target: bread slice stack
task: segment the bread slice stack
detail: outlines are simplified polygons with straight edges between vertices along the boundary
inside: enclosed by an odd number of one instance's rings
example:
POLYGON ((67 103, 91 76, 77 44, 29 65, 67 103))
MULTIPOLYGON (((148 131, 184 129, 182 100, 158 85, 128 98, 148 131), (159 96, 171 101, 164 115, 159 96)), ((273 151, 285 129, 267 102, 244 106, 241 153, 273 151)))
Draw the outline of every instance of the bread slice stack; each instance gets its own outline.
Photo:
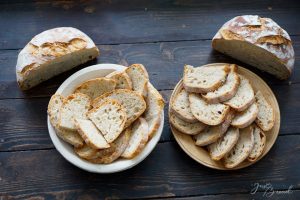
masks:
POLYGON ((238 66, 231 64, 215 64, 215 65, 199 67, 185 66, 182 84, 172 96, 170 102, 169 122, 173 128, 182 133, 191 136, 195 140, 195 144, 201 148, 205 148, 212 160, 219 161, 223 163, 226 168, 235 168, 245 161, 253 162, 260 158, 264 151, 266 140, 266 136, 264 132, 272 129, 274 125, 275 119, 273 108, 261 91, 255 91, 252 86, 250 81, 244 76, 238 73, 238 66))
POLYGON ((51 123, 59 137, 66 142, 74 146, 74 152, 81 158, 96 164, 108 164, 113 162, 119 158, 126 159, 131 159, 140 154, 143 150, 149 141, 155 134, 160 126, 162 113, 164 106, 164 101, 162 97, 159 93, 149 81, 149 75, 144 66, 140 64, 134 64, 121 71, 115 71, 105 77, 100 77, 88 80, 77 86, 72 94, 66 97, 56 94, 51 97, 48 107, 48 115, 51 123))

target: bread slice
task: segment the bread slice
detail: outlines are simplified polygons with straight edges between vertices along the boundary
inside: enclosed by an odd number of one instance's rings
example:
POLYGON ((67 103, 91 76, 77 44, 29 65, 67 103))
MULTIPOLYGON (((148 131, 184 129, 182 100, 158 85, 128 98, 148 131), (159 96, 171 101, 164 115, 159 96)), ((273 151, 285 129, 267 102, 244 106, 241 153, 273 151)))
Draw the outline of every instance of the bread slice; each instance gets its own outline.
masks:
POLYGON ((171 105, 172 112, 176 113, 177 116, 183 120, 187 122, 194 123, 198 121, 193 114, 191 110, 189 99, 189 93, 183 88, 174 98, 170 105, 171 105))
POLYGON ((146 68, 141 64, 134 64, 130 66, 125 70, 125 71, 131 79, 132 83, 133 90, 138 92, 140 95, 147 96, 147 86, 149 79, 149 77, 146 68))
POLYGON ((86 144, 83 145, 85 146, 80 147, 76 147, 75 146, 74 151, 80 158, 87 159, 93 159, 97 158, 97 154, 98 150, 91 147, 86 144))
POLYGON ((192 135, 196 135, 198 134, 206 128, 206 125, 199 121, 194 123, 187 122, 182 120, 178 117, 172 111, 169 116, 169 118, 170 124, 171 124, 179 131, 185 134, 192 135))
POLYGON ((189 99, 191 110, 194 116, 201 122, 212 126, 221 124, 224 120, 226 115, 227 115, 230 110, 230 107, 226 105, 220 103, 216 104, 210 104, 205 101, 199 94, 192 93, 190 94, 189 95, 189 99))
POLYGON ((184 87, 188 92, 201 93, 205 93, 210 92, 215 90, 225 83, 227 75, 230 70, 229 65, 210 67, 206 66, 193 68, 195 67, 189 65, 185 65, 184 68, 183 83, 184 87))
POLYGON ((148 128, 148 124, 144 118, 141 117, 135 121, 132 126, 132 129, 130 138, 129 143, 127 147, 123 153, 122 156, 124 158, 130 159, 134 157, 140 153, 146 145, 148 140, 148 134, 149 130, 148 128))
POLYGON ((94 99, 93 103, 93 107, 96 107, 103 102, 108 99, 114 99, 124 106, 125 110, 126 110, 127 120, 125 124, 125 128, 132 124, 138 117, 142 115, 146 108, 146 103, 144 99, 140 94, 135 91, 133 91, 125 89, 118 89, 111 92, 106 93, 95 99, 94 99))
POLYGON ((237 73, 237 67, 235 64, 231 64, 233 65, 230 65, 230 71, 228 75, 225 83, 214 91, 206 93, 207 94, 202 94, 202 96, 207 102, 212 103, 217 103, 226 101, 232 98, 236 94, 238 87, 240 83, 240 79, 237 73))
POLYGON ((64 101, 64 97, 58 94, 56 94, 51 97, 51 98, 48 105, 48 109, 47 111, 49 116, 50 122, 54 128, 56 133, 61 139, 70 144, 77 147, 83 146, 83 140, 77 131, 64 130, 64 129, 59 128, 58 124, 59 120, 59 111, 62 106, 64 101))
POLYGON ((96 158, 90 159, 88 161, 93 163, 100 164, 107 164, 111 163, 120 157, 123 153, 127 147, 128 145, 131 133, 131 129, 129 126, 128 128, 124 130, 116 140, 110 144, 111 147, 106 149, 98 150, 96 154, 96 158))
POLYGON ((150 82, 148 82, 148 94, 146 98, 146 103, 147 107, 143 115, 148 124, 149 131, 148 135, 149 139, 152 138, 157 131, 160 126, 161 122, 161 118, 165 103, 164 104, 164 100, 160 93, 158 92, 150 82))
POLYGON ((75 126, 75 118, 86 119, 88 119, 86 115, 91 106, 91 102, 90 97, 84 94, 80 93, 76 93, 67 97, 63 103, 59 111, 59 121, 58 125, 61 129, 65 129, 75 131, 77 130, 75 126))
POLYGON ((84 140, 87 145, 95 149, 100 149, 109 148, 110 146, 101 133, 97 128, 92 122, 92 121, 84 119, 75 119, 75 125, 79 133, 84 140))
POLYGON ((116 81, 116 89, 127 89, 132 90, 132 83, 130 78, 126 72, 122 71, 115 71, 111 73, 106 76, 108 78, 110 78, 116 81))
POLYGON ((89 80, 83 83, 75 89, 74 93, 82 93, 87 95, 90 96, 91 99, 93 99, 107 92, 113 91, 115 89, 116 85, 116 81, 112 79, 101 77, 103 78, 97 78, 89 80))
POLYGON ((117 100, 112 99, 108 99, 98 106, 99 107, 94 108, 88 112, 88 116, 100 131, 103 135, 106 141, 109 143, 113 142, 121 133, 123 131, 125 123, 127 119, 127 117, 125 109, 117 100))
POLYGON ((234 147, 238 140, 239 136, 239 130, 238 128, 230 127, 224 135, 215 142, 207 146, 209 152, 212 159, 217 161, 220 160, 234 147))
POLYGON ((272 107, 259 90, 256 94, 256 99, 258 107, 258 113, 256 121, 256 124, 264 131, 268 131, 272 129, 274 125, 275 121, 275 115, 274 111, 272 107))
POLYGON ((234 118, 231 123, 232 126, 239 128, 244 128, 248 126, 254 122, 258 114, 258 107, 256 102, 255 101, 252 105, 245 110, 241 112, 237 112, 234 118))
POLYGON ((230 111, 226 116, 224 121, 222 124, 215 126, 210 126, 205 129, 202 132, 195 136, 197 146, 205 146, 212 143, 216 142, 219 138, 223 136, 223 135, 227 130, 230 125, 231 121, 232 120, 234 116, 234 112, 232 111, 230 111))
POLYGON ((235 167, 244 161, 248 157, 252 150, 254 145, 254 141, 253 130, 252 126, 249 126, 243 129, 240 129, 240 135, 238 140, 236 144, 233 148, 224 158, 224 164, 226 168, 233 168, 235 167))
POLYGON ((243 111, 249 107, 255 100, 254 92, 252 87, 248 79, 241 75, 239 75, 240 79, 240 84, 236 93, 234 97, 224 103, 227 105, 240 112, 243 111))
POLYGON ((260 128, 255 125, 253 126, 254 130, 253 132, 254 138, 254 145, 252 150, 249 156, 248 155, 248 160, 251 162, 253 162, 257 160, 262 154, 263 153, 266 142, 266 137, 264 133, 260 128))

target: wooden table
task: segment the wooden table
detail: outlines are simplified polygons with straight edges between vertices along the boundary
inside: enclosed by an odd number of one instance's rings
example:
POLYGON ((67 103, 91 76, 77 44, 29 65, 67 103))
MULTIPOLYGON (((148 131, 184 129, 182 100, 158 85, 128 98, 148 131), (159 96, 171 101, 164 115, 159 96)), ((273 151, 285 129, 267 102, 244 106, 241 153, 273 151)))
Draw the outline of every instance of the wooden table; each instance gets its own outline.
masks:
POLYGON ((296 1, 241 1, 237 0, 223 1, 206 0, 201 2, 191 0, 163 1, 155 0, 149 1, 135 0, 121 1, 108 0, 104 1, 25 1, 0 1, 0 8, 0 145, 0 199, 99 199, 154 199, 159 198, 208 199, 266 199, 269 195, 276 199, 300 199, 300 78, 299 74, 300 36, 300 4, 296 1), (137 166, 124 172, 106 175, 88 173, 68 163, 55 149, 48 134, 46 119, 46 109, 50 97, 64 80, 78 70, 96 63, 118 63, 124 65, 135 63, 143 63, 148 69, 151 81, 168 102, 172 90, 182 75, 183 65, 189 64, 198 66, 213 62, 226 62, 235 63, 245 66, 263 78, 273 90, 280 105, 282 119, 280 133, 276 143, 267 156, 253 166, 237 171, 218 171, 202 166, 187 156, 174 140, 170 131, 167 114, 168 105, 165 109, 165 126, 159 143, 149 157, 137 166), (216 52, 211 49, 211 38, 225 21, 235 16, 244 14, 256 14, 272 18, 290 33, 296 53, 296 63, 293 75, 288 81, 280 81, 249 66, 216 52), (27 92, 22 92, 17 85, 15 75, 15 66, 18 53, 33 36, 44 30, 59 26, 69 26, 76 27, 85 32, 95 41, 102 53, 98 59, 54 78, 27 92), (254 191, 257 184, 261 184, 258 190, 254 191))

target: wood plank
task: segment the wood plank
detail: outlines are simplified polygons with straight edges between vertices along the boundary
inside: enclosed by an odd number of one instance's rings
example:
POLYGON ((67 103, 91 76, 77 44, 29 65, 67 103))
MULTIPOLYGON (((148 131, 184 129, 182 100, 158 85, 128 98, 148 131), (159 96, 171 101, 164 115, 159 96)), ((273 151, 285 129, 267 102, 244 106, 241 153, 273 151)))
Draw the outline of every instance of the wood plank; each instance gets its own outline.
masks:
MULTIPOLYGON (((15 66, 18 52, 15 50, 4 50, 0 51, 0 65, 1 69, 0 78, 0 98, 19 98, 44 97, 52 95, 63 81, 68 77, 80 69, 98 63, 118 63, 126 66, 135 63, 143 63, 147 68, 149 72, 151 81, 155 87, 161 90, 164 89, 173 89, 176 84, 182 76, 183 66, 187 64, 198 66, 214 62, 223 62, 236 63, 242 66, 246 66, 265 80, 269 84, 274 84, 278 85, 283 84, 296 83, 300 83, 300 76, 296 75, 300 73, 300 63, 296 62, 294 74, 289 81, 280 81, 273 77, 254 68, 216 52, 212 51, 210 41, 189 41, 187 42, 168 42, 160 43, 138 44, 108 45, 103 45, 99 46, 101 53, 100 57, 96 60, 92 61, 60 75, 26 92, 22 92, 17 86, 15 74, 15 66)), ((298 37, 294 37, 295 43, 296 60, 299 60, 300 56, 300 36, 298 37)))
POLYGON ((208 1, 210 2, 193 0, 159 1, 161 0, 147 1, 132 0, 124 1, 113 0, 107 1, 44 1, 40 0, 35 2, 7 1, 1 2, 0 11, 0 21, 1 27, 5 27, 5 31, 1 31, 0 36, 0 49, 11 49, 22 48, 35 35, 43 31, 54 27, 63 26, 71 26, 76 27, 87 33, 98 44, 110 44, 163 41, 211 39, 219 28, 228 20, 238 15, 249 14, 256 14, 273 18, 276 22, 287 30, 292 35, 299 35, 300 31, 297 25, 300 17, 300 6, 296 0, 278 1, 244 1, 234 0, 221 2, 217 0, 208 1))
POLYGON ((46 150, 15 152, 4 152, 0 153, 1 166, 0 171, 0 196, 7 198, 23 198, 30 197, 52 199, 59 196, 67 199, 71 199, 78 196, 84 199, 96 197, 101 199, 108 198, 127 198, 125 199, 143 198, 208 195, 219 193, 242 193, 249 194, 255 183, 265 184, 270 182, 275 190, 285 190, 292 185, 293 189, 299 189, 300 185, 300 168, 296 167, 300 161, 300 156, 294 156, 300 154, 300 136, 287 136, 279 138, 275 145, 267 156, 255 165, 241 170, 233 171, 218 171, 207 168, 194 161, 183 152, 177 144, 173 143, 167 143, 159 144, 148 158, 139 165, 127 171, 114 174, 108 174, 104 175, 88 173, 77 168, 69 163, 55 150, 46 150))
MULTIPOLYGON (((8 99, 0 100, 0 109, 1 113, 0 118, 0 151, 24 150, 33 149, 53 148, 53 145, 50 139, 48 132, 46 120, 46 112, 49 99, 48 97, 46 98, 14 99, 8 99)), ((300 88, 300 84, 293 84, 291 85, 272 85, 272 88, 279 103, 281 114, 281 122, 280 135, 296 134, 300 134, 300 113, 298 112, 300 109, 299 95, 300 88)), ((168 105, 172 90, 164 90, 160 92, 166 101, 164 128, 160 142, 174 140, 169 126, 167 110, 168 110, 168 105)))

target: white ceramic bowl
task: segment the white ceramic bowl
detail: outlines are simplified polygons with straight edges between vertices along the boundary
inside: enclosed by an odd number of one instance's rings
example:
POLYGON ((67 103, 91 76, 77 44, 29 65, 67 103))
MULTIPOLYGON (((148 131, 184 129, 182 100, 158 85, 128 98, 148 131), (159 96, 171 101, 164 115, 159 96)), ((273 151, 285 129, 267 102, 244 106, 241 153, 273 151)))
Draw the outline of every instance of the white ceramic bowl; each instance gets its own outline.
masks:
MULTIPOLYGON (((53 127, 50 122, 49 117, 47 119, 49 133, 52 141, 55 147, 62 156, 71 163, 76 166, 82 169, 90 172, 99 173, 112 173, 122 171, 131 168, 139 163, 145 159, 152 151, 155 147, 159 140, 162 133, 164 122, 164 114, 162 111, 161 124, 157 132, 151 140, 147 144, 141 153, 132 159, 119 159, 110 164, 94 164, 82 159, 75 154, 73 147, 62 140, 57 136, 53 127)), ((121 71, 125 69, 125 67, 120 65, 112 64, 98 64, 83 69, 77 72, 64 81, 62 85, 58 88, 57 92, 65 97, 71 94, 77 86, 87 80, 99 77, 102 77, 114 71, 121 71)))

